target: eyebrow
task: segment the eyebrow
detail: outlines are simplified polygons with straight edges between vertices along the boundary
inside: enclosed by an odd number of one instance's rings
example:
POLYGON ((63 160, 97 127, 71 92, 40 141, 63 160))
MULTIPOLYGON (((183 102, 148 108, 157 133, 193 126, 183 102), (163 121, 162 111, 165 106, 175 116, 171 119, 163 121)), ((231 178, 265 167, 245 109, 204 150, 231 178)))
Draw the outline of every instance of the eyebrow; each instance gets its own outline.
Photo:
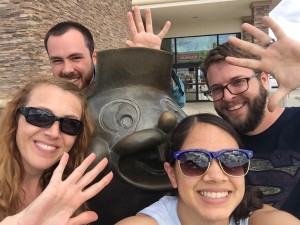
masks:
MULTIPOLYGON (((72 54, 67 56, 68 59, 76 56, 81 56, 82 58, 83 54, 81 53, 72 53, 72 54)), ((49 57, 50 59, 51 60, 59 59, 63 59, 63 57, 57 56, 53 56, 49 57)))
POLYGON ((225 86, 229 83, 235 80, 246 78, 245 75, 237 75, 233 77, 227 82, 227 83, 223 85, 221 84, 216 84, 210 85, 210 89, 215 88, 220 88, 225 86))

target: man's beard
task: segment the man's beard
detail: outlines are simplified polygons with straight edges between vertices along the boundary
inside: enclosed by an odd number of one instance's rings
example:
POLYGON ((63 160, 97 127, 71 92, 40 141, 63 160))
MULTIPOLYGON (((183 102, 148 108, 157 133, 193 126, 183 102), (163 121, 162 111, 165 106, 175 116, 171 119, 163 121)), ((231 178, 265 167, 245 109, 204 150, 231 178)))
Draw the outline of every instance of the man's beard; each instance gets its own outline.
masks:
POLYGON ((235 118, 231 118, 227 116, 219 110, 215 108, 216 112, 224 119, 230 123, 240 134, 246 134, 251 131, 255 130, 258 127, 262 120, 264 116, 264 110, 267 102, 268 92, 260 83, 259 93, 252 101, 248 103, 249 109, 248 115, 247 115, 245 120, 241 121, 235 120, 235 118))
POLYGON ((92 66, 87 75, 88 76, 83 76, 82 73, 77 72, 67 73, 62 73, 61 72, 60 77, 68 80, 71 80, 75 78, 79 78, 82 82, 80 89, 84 89, 91 83, 94 76, 94 67, 92 66))

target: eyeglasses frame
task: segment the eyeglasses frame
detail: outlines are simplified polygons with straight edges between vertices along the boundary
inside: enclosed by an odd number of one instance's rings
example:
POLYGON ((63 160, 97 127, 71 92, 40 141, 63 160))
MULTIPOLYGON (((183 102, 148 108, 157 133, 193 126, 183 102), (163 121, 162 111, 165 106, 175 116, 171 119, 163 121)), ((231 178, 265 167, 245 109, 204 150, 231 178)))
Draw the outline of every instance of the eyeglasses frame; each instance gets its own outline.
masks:
POLYGON ((249 89, 249 80, 252 78, 259 76, 261 74, 260 72, 256 72, 248 77, 240 78, 235 79, 226 84, 226 85, 218 87, 211 89, 208 90, 203 93, 207 98, 208 100, 212 102, 216 102, 222 100, 224 97, 224 89, 226 89, 233 95, 237 95, 241 94, 245 92, 249 89), (246 80, 247 84, 247 88, 243 91, 236 94, 232 93, 229 89, 228 86, 234 82, 238 81, 241 80, 246 80), (212 96, 208 93, 212 93, 213 89, 214 90, 217 89, 222 89, 222 98, 218 99, 219 100, 214 100, 212 96), (207 97, 210 96, 212 97, 207 97))
MULTIPOLYGON (((170 159, 170 163, 171 162, 175 159, 179 161, 180 163, 180 156, 188 152, 201 152, 206 153, 209 157, 209 163, 205 172, 199 176, 202 176, 206 174, 209 169, 211 164, 211 160, 214 158, 216 158, 221 169, 225 174, 231 177, 242 177, 246 175, 249 171, 250 165, 250 160, 253 156, 253 152, 252 150, 240 149, 223 149, 219 151, 215 152, 208 151, 203 149, 189 149, 187 150, 182 150, 176 151, 173 153, 173 157, 170 159), (247 171, 246 170, 245 174, 238 176, 231 175, 225 172, 222 166, 219 158, 221 154, 222 154, 229 151, 237 151, 242 152, 246 154, 249 160, 247 171)), ((182 174, 187 177, 195 177, 193 176, 189 176, 184 174, 179 163, 179 167, 182 174)), ((198 176, 194 176, 197 177, 199 177, 198 176)))

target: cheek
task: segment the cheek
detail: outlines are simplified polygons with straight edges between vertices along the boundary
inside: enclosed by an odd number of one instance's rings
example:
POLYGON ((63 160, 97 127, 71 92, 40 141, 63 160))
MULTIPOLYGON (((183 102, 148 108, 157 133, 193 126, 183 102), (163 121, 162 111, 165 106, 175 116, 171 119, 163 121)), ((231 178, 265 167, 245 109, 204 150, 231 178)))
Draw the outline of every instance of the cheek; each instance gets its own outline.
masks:
POLYGON ((190 177, 184 176, 179 170, 176 176, 177 185, 179 193, 183 194, 189 190, 193 190, 195 186, 199 183, 199 179, 202 179, 199 177, 190 177))
POLYGON ((230 181, 234 184, 236 189, 237 195, 240 201, 242 200, 245 193, 245 182, 244 177, 240 177, 242 178, 232 179, 232 181, 230 181))
POLYGON ((60 65, 56 65, 52 64, 51 67, 52 71, 54 76, 58 77, 62 70, 62 66, 60 65))
POLYGON ((76 138, 76 136, 72 136, 64 134, 63 133, 64 148, 64 152, 69 152, 70 150, 73 146, 75 142, 76 138))
POLYGON ((26 145, 30 144, 32 140, 32 137, 36 134, 41 130, 40 128, 29 124, 24 119, 20 117, 19 121, 18 122, 16 134, 16 143, 19 150, 25 149, 26 145))

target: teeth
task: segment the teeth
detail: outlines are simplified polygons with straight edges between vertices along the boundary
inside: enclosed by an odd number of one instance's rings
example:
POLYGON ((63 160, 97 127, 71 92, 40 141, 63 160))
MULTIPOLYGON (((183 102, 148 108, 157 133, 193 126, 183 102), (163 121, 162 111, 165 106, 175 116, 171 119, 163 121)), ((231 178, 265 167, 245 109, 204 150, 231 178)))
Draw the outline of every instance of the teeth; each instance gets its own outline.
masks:
POLYGON ((73 83, 77 81, 78 79, 79 78, 75 78, 68 80, 73 83))
POLYGON ((48 151, 51 151, 56 149, 56 147, 52 146, 50 146, 43 144, 39 142, 35 144, 42 148, 48 151))
POLYGON ((227 109, 230 111, 236 110, 242 107, 243 105, 244 104, 240 104, 236 105, 227 109))
POLYGON ((200 195, 206 197, 206 198, 217 199, 223 198, 228 196, 228 192, 212 192, 200 191, 200 195))

